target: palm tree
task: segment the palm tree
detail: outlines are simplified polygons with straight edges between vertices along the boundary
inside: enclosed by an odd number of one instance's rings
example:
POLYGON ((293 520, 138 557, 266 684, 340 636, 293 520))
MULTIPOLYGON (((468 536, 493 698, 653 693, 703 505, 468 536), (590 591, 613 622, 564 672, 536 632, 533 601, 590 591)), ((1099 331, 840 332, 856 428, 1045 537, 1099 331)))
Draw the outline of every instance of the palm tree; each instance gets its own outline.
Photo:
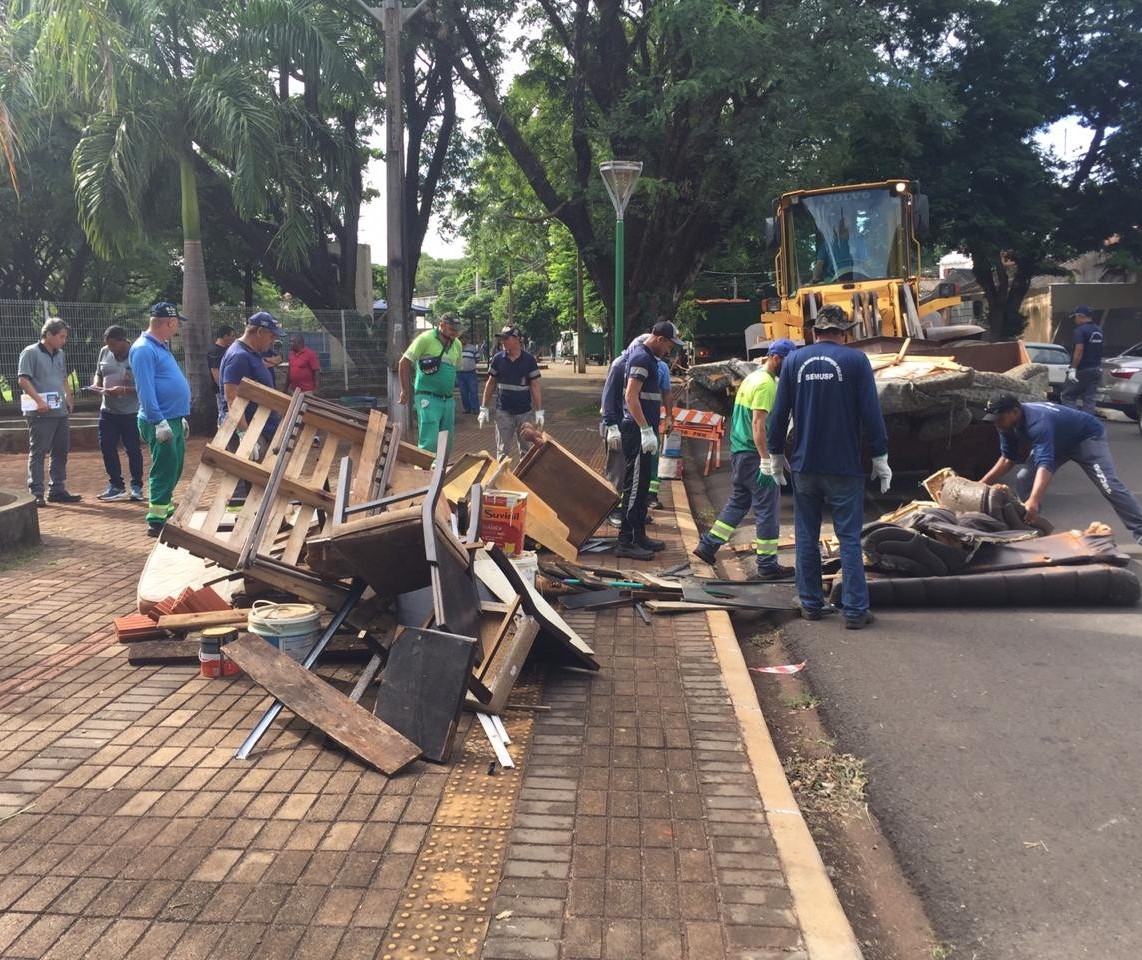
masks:
MULTIPOLYGON (((258 214, 272 197, 287 211, 272 251, 281 261, 300 258, 315 241, 304 215, 307 186, 284 136, 290 110, 275 97, 268 68, 241 55, 252 46, 241 17, 251 16, 254 29, 261 30, 276 5, 306 6, 305 0, 251 0, 240 8, 191 0, 23 0, 38 24, 40 77, 58 108, 83 113, 82 133, 72 159, 79 220, 95 252, 104 256, 124 252, 134 239, 164 218, 153 202, 158 187, 177 172, 181 195, 182 257, 185 365, 193 393, 192 423, 196 429, 213 430, 213 386, 206 359, 210 341, 210 307, 199 210, 200 170, 219 175, 228 183, 235 207, 244 218, 258 214)), ((306 19, 294 9, 285 21, 297 30, 278 39, 283 46, 301 47, 304 55, 322 42, 306 32, 306 19)), ((317 56, 332 60, 323 49, 317 56)))

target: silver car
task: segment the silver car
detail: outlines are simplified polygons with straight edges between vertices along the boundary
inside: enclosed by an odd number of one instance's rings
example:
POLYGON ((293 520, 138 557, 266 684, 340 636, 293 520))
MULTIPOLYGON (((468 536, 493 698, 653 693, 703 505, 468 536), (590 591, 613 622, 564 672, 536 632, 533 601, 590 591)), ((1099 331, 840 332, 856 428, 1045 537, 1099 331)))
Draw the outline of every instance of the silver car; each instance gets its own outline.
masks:
POLYGON ((1142 430, 1142 342, 1132 346, 1117 356, 1102 361, 1102 382, 1096 403, 1100 406, 1122 411, 1139 422, 1142 430))
POLYGON ((1046 366, 1048 373, 1049 397, 1053 400, 1057 400, 1065 383, 1067 370, 1070 364, 1070 354, 1065 347, 1053 343, 1025 342, 1024 344, 1031 362, 1046 366))

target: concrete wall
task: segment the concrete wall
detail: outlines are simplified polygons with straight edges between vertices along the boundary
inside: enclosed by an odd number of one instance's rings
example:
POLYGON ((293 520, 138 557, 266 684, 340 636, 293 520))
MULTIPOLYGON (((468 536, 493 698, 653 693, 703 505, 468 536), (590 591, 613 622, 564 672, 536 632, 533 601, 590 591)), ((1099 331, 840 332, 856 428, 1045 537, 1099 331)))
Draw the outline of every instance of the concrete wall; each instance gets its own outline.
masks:
POLYGON ((1031 294, 1024 300, 1023 309, 1029 320, 1024 339, 1031 341, 1070 343, 1070 322, 1067 317, 1078 305, 1087 305, 1093 309, 1096 320, 1103 324, 1108 355, 1142 340, 1142 279, 1131 283, 1063 283, 1051 284, 1044 290, 1031 294))

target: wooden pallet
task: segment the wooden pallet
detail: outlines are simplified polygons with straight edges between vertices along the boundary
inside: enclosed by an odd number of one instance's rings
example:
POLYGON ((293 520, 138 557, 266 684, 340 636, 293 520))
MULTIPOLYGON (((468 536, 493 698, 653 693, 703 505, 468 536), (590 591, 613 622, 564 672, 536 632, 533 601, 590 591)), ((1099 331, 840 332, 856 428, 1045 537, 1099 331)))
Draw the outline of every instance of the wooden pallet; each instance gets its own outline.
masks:
POLYGON ((346 448, 355 468, 350 485, 350 503, 367 501, 388 487, 397 458, 403 455, 419 463, 399 443, 399 429, 377 410, 365 414, 297 390, 292 397, 245 379, 224 423, 206 449, 185 497, 164 529, 162 540, 229 569, 331 608, 339 606, 348 588, 342 580, 321 578, 304 561, 305 539, 328 528, 335 503, 328 479, 339 451, 346 448), (259 461, 255 445, 271 415, 281 418, 259 461), (236 517, 227 508, 241 480, 249 483, 249 491, 236 517), (236 435, 251 405, 257 407, 243 436, 236 435))

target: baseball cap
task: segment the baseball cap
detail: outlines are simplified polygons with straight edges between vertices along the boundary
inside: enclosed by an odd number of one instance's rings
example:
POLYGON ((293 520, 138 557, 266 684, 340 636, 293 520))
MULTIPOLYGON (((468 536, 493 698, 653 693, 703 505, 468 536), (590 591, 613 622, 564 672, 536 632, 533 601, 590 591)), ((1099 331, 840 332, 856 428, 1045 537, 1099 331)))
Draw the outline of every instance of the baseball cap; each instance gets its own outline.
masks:
POLYGON ((182 320, 188 320, 184 315, 180 314, 175 304, 168 301, 158 301, 150 308, 150 316, 154 317, 169 318, 176 318, 182 320))
POLYGON ((509 325, 502 328, 500 332, 497 335, 498 338, 503 338, 512 337, 522 340, 522 334, 518 327, 509 325))
POLYGON ((673 341, 676 345, 684 345, 684 341, 679 337, 677 329, 673 323, 669 321, 658 321, 652 328, 652 335, 669 339, 673 341))
POLYGON ((447 324, 453 327, 459 328, 461 325, 461 321, 454 313, 446 312, 441 315, 438 320, 438 325, 442 325, 447 324))
POLYGON ((989 399, 985 407, 984 420, 990 422, 994 421, 1001 413, 1015 408, 1021 405, 1019 400, 1014 394, 1008 393, 1002 393, 996 395, 989 399))
POLYGON ((796 344, 790 338, 781 338, 772 342, 769 346, 767 352, 767 356, 777 356, 783 358, 787 357, 789 353, 796 349, 796 344))
POLYGON ((274 316, 268 312, 261 311, 248 318, 247 325, 265 328, 271 331, 275 336, 280 337, 284 336, 284 331, 274 316))
POLYGON ((1093 316, 1092 310, 1089 306, 1081 305, 1075 308, 1073 312, 1074 315, 1082 315, 1088 317, 1093 316))
POLYGON ((849 319, 842 307, 835 305, 829 305, 819 311, 813 325, 816 330, 834 330, 847 331, 854 325, 855 321, 849 319))

